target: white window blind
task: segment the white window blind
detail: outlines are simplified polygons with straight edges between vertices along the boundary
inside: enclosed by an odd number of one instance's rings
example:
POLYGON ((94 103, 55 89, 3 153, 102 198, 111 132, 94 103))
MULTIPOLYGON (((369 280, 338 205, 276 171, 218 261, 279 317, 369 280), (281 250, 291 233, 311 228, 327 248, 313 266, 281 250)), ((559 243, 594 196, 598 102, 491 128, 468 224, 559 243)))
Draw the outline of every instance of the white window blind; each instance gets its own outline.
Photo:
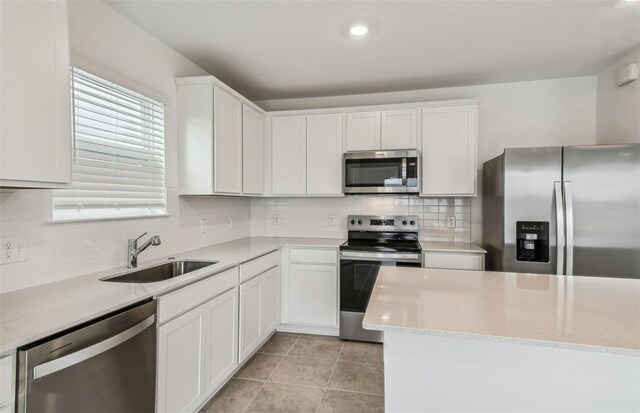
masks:
POLYGON ((72 166, 72 183, 69 189, 54 190, 53 203, 53 220, 154 215, 166 213, 165 160, 164 137, 164 104, 76 68, 72 68, 73 159, 72 166))

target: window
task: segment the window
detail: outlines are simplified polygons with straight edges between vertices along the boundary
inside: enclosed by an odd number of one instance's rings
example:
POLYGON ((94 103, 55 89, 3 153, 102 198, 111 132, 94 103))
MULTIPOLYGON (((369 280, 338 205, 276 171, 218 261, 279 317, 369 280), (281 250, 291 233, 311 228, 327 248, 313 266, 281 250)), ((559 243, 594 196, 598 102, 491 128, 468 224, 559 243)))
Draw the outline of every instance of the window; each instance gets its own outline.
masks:
POLYGON ((166 213, 165 161, 164 142, 164 104, 76 68, 72 68, 73 159, 72 164, 72 185, 67 189, 55 190, 53 198, 53 220, 93 218, 106 218, 157 215, 166 213))

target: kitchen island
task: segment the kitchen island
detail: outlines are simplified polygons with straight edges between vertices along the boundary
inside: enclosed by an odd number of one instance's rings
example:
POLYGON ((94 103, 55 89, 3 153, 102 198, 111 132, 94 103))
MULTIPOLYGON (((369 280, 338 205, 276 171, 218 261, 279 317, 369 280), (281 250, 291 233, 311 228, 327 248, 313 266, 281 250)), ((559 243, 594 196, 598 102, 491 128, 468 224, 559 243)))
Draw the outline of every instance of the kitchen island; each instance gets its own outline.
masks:
POLYGON ((470 271, 383 267, 379 274, 363 322, 364 329, 384 331, 385 401, 386 412, 467 411, 640 411, 640 280, 470 271))

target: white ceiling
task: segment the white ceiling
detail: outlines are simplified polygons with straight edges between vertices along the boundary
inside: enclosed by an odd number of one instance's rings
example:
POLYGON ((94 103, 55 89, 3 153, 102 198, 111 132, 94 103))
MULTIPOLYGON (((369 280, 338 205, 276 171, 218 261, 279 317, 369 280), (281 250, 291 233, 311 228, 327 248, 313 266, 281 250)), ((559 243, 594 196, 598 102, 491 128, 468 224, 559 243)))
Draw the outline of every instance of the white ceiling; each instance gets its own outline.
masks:
POLYGON ((640 2, 633 2, 627 7, 614 7, 615 1, 255 1, 161 1, 107 0, 111 6, 206 70, 253 100, 366 93, 555 78, 596 74, 614 59, 640 43, 640 2), (369 35, 360 41, 351 40, 347 29, 355 22, 366 22, 370 28, 369 35))

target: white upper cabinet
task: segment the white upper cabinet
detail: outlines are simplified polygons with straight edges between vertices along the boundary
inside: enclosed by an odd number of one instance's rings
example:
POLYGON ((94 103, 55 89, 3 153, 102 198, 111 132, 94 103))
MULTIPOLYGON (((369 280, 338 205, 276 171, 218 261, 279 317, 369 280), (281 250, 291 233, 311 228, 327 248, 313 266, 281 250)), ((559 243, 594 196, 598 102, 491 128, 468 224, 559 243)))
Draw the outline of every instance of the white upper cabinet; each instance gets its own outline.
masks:
POLYGON ((347 151, 380 150, 381 126, 380 122, 381 116, 380 111, 370 111, 366 112, 357 112, 347 113, 347 151))
POLYGON ((307 194, 322 195, 342 195, 342 137, 343 133, 342 114, 335 114, 307 115, 307 141, 306 145, 307 171, 307 194))
POLYGON ((0 48, 2 55, 0 62, 0 172, 0 186, 39 187, 62 187, 71 181, 71 170, 70 68, 67 5, 64 1, 39 2, 1 1, 0 6, 0 48))
POLYGON ((243 103, 243 112, 242 119, 243 125, 242 129, 243 143, 242 179, 243 181, 242 190, 243 194, 259 195, 263 194, 264 180, 264 168, 263 164, 264 154, 264 115, 243 103))
POLYGON ((306 116, 280 116, 272 118, 272 193, 276 195, 297 195, 306 194, 306 116))
POLYGON ((422 196, 476 196, 476 179, 477 157, 476 153, 477 137, 477 104, 424 108, 422 112, 422 142, 421 146, 422 162, 422 196))
POLYGON ((241 102, 214 85, 214 100, 213 104, 214 116, 213 122, 214 132, 213 138, 214 144, 214 192, 237 194, 242 193, 242 106, 241 102))
POLYGON ((388 110, 382 111, 381 128, 381 150, 406 149, 417 149, 417 131, 418 109, 398 109, 396 110, 388 110))
POLYGON ((417 148, 418 110, 414 108, 407 109, 394 109, 379 111, 357 112, 347 113, 347 151, 380 150, 413 149, 417 148))
POLYGON ((178 133, 180 189, 182 195, 240 195, 245 193, 255 195, 263 193, 263 111, 210 75, 198 77, 177 78, 178 133), (246 181, 243 175, 247 172, 246 181))

